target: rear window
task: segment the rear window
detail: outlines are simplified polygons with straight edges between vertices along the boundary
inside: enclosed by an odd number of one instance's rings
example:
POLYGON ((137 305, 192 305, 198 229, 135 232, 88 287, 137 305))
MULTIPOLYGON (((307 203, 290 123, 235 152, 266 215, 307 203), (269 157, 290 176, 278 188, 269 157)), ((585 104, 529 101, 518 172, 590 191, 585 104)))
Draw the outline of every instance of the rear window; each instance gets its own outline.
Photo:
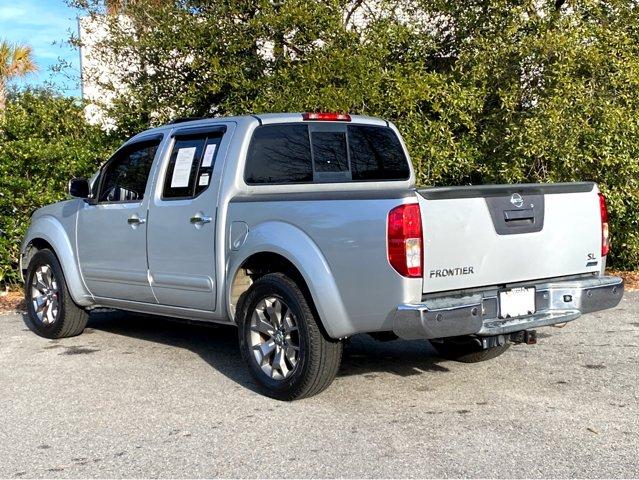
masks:
POLYGON ((283 184, 321 182, 375 181, 405 180, 409 178, 410 170, 400 142, 396 134, 390 128, 375 126, 328 123, 324 124, 319 122, 311 124, 284 124, 260 126, 255 130, 248 153, 244 180, 249 184, 283 184))
POLYGON ((346 132, 313 132, 312 137, 313 155, 315 170, 317 172, 344 172, 349 170, 347 151, 346 132))
POLYGON ((245 181, 250 184, 283 184, 313 182, 313 175, 308 126, 301 124, 294 125, 271 125, 258 127, 255 132, 249 149, 245 174, 245 181))
POLYGON ((370 126, 348 125, 352 180, 404 180, 409 178, 410 170, 400 142, 396 134, 389 128, 370 126))

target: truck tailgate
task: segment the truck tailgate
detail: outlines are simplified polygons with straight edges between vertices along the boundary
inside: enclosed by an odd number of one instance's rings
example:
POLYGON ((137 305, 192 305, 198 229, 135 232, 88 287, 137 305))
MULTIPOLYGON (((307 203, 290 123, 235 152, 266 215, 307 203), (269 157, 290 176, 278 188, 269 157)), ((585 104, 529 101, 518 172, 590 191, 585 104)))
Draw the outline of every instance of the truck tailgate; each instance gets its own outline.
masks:
POLYGON ((504 284, 600 271, 602 265, 601 248, 601 222, 598 192, 595 183, 566 183, 562 184, 534 184, 431 188, 418 190, 424 237, 424 273, 423 292, 428 293, 504 284))

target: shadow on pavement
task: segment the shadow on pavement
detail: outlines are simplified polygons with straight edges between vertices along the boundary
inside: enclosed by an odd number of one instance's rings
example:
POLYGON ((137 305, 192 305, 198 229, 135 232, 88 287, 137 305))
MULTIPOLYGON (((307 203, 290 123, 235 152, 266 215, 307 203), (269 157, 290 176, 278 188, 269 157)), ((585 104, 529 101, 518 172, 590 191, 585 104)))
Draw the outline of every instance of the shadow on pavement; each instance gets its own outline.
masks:
POLYGON ((232 326, 210 324, 191 323, 166 317, 146 315, 133 313, 116 311, 111 313, 91 313, 87 328, 106 332, 173 347, 186 349, 198 355, 212 367, 230 379, 241 385, 254 391, 258 391, 256 385, 245 367, 238 348, 237 329, 232 326))
POLYGON ((366 335, 356 335, 346 344, 339 376, 362 375, 386 372, 404 377, 422 374, 428 372, 446 372, 450 370, 443 365, 439 365, 446 360, 436 356, 435 350, 431 347, 429 342, 417 340, 412 341, 400 340, 383 342, 377 341, 366 335))
MULTIPOLYGON (((186 349, 197 354, 212 367, 235 382, 256 392, 257 388, 243 362, 238 348, 237 329, 231 326, 189 323, 164 317, 157 317, 125 312, 91 313, 87 333, 93 329, 165 345, 186 349)), ((379 373, 389 373, 402 376, 418 375, 427 372, 447 372, 447 368, 438 364, 444 361, 437 357, 429 343, 425 341, 401 341, 379 342, 366 335, 356 335, 346 342, 342 363, 338 376, 342 377, 356 375, 374 376, 379 373)))

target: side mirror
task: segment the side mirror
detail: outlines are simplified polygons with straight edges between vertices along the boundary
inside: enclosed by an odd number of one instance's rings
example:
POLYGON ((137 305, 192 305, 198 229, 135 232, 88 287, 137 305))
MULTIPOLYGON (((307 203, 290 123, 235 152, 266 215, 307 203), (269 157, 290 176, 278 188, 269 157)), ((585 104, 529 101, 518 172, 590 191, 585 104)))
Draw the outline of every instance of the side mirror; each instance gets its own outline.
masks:
POLYGON ((88 198, 90 193, 89 182, 84 178, 74 178, 69 181, 68 190, 71 197, 78 198, 88 198))

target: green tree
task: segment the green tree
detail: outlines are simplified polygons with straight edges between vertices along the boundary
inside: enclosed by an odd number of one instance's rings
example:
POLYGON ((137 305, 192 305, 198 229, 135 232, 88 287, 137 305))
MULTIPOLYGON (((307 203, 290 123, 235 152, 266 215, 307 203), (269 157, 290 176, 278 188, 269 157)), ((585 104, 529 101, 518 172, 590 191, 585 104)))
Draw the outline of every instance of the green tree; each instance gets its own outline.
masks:
POLYGON ((576 2, 527 0, 471 0, 460 2, 437 0, 319 1, 175 0, 152 5, 144 0, 123 4, 116 15, 101 16, 105 9, 97 0, 78 0, 71 2, 107 24, 108 34, 95 50, 107 65, 117 65, 115 78, 96 80, 116 96, 106 109, 126 135, 176 116, 208 116, 275 111, 335 110, 380 116, 394 121, 401 129, 414 162, 419 185, 596 180, 609 198, 613 236, 613 264, 619 267, 639 268, 639 95, 639 4, 633 0, 581 0, 576 2))
POLYGON ((115 145, 113 140, 96 127, 88 125, 85 121, 82 107, 73 99, 61 97, 44 90, 29 90, 9 95, 5 115, 0 121, 0 282, 14 283, 19 281, 18 265, 20 244, 34 210, 44 205, 65 199, 68 180, 75 176, 88 176, 96 171, 100 163, 104 161, 115 145))
POLYGON ((37 70, 37 67, 32 57, 31 47, 24 45, 14 45, 4 39, 0 43, 0 114, 6 109, 6 92, 7 82, 14 78, 22 77, 37 70))

